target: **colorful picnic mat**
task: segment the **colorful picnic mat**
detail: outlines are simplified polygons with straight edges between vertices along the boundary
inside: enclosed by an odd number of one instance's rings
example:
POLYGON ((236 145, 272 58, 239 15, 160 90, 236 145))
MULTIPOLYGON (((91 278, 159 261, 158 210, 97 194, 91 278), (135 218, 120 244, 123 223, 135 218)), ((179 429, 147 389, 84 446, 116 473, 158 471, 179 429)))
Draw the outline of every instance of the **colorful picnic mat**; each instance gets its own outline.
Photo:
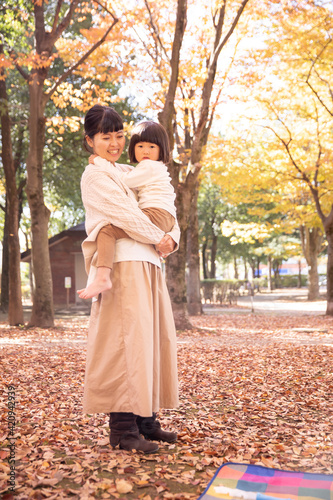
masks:
POLYGON ((239 500, 272 500, 276 499, 295 500, 333 500, 333 475, 288 471, 263 467, 264 466, 233 463, 226 463, 219 468, 203 493, 198 500, 214 500, 218 499, 239 500))

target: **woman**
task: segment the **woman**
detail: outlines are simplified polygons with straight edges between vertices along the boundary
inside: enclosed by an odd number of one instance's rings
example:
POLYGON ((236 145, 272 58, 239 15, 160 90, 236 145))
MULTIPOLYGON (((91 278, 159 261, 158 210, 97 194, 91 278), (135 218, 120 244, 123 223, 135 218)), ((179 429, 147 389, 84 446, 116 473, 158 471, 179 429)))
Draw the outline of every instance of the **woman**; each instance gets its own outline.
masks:
MULTIPOLYGON (((128 150, 130 161, 137 164, 135 168, 127 172, 119 173, 122 181, 130 188, 136 190, 139 208, 154 224, 166 233, 172 230, 176 221, 175 193, 167 166, 171 158, 169 140, 165 128, 160 124, 148 120, 137 125, 132 132, 128 150)), ((78 292, 80 298, 91 298, 111 288, 110 270, 113 266, 113 257, 117 237, 128 238, 124 230, 119 236, 120 229, 110 224, 101 229, 96 239, 97 252, 98 256, 96 279, 86 288, 78 292)), ((97 156, 91 155, 89 162, 107 168, 110 163, 106 160, 97 156)))
POLYGON ((116 111, 109 107, 97 105, 89 110, 85 118, 85 143, 89 151, 111 162, 109 166, 87 165, 81 180, 82 199, 86 210, 86 228, 88 236, 82 245, 88 274, 88 283, 94 279, 98 257, 96 253, 96 238, 101 228, 111 223, 131 237, 117 239, 113 267, 111 273, 113 287, 93 299, 88 335, 87 356, 83 406, 86 413, 110 413, 110 444, 126 450, 136 450, 150 453, 158 450, 158 445, 148 440, 174 442, 177 437, 175 433, 163 431, 156 419, 156 412, 161 408, 175 408, 178 404, 178 391, 176 349, 176 336, 170 300, 160 266, 160 260, 157 250, 162 256, 172 252, 179 239, 178 227, 166 235, 139 210, 134 193, 122 182, 118 173, 128 171, 133 167, 116 163, 123 151, 125 144, 122 120, 116 111))

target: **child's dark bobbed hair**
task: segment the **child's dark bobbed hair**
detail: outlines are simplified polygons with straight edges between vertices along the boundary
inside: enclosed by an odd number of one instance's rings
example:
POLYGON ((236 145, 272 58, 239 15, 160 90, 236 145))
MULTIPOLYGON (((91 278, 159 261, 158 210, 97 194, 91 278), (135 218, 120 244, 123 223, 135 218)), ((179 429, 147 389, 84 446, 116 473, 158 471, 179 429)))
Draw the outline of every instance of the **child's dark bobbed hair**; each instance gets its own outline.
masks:
POLYGON ((158 123, 151 121, 146 121, 140 123, 133 128, 129 145, 128 153, 129 157, 131 163, 137 163, 137 160, 135 156, 135 146, 140 142, 147 142, 155 144, 160 147, 159 161, 161 161, 165 164, 169 163, 171 158, 170 153, 170 146, 168 136, 164 127, 158 123))
POLYGON ((101 133, 105 134, 111 132, 117 132, 123 129, 123 121, 117 111, 111 107, 97 104, 90 108, 85 116, 84 125, 84 130, 85 134, 84 143, 84 147, 88 152, 93 153, 92 148, 88 144, 86 138, 87 136, 92 139, 97 133, 101 133))

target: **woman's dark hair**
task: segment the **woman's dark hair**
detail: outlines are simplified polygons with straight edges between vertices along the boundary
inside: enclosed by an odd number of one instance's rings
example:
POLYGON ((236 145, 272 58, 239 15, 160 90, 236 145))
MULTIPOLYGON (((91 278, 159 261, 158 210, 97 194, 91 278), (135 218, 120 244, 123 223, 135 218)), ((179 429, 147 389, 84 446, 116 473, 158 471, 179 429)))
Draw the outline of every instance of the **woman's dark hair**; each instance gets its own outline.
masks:
POLYGON ((160 148, 159 160, 166 164, 168 164, 171 158, 170 155, 170 146, 168 136, 164 127, 158 123, 151 121, 147 121, 137 124, 132 131, 128 152, 129 158, 131 163, 137 163, 137 160, 135 156, 135 145, 140 142, 147 142, 155 144, 159 146, 160 148))
POLYGON ((113 108, 96 104, 91 108, 88 111, 85 117, 84 124, 84 130, 85 134, 84 141, 84 147, 88 152, 93 153, 92 149, 87 142, 86 137, 87 136, 92 139, 97 133, 101 133, 105 134, 111 132, 117 132, 123 129, 123 122, 120 116, 113 108))

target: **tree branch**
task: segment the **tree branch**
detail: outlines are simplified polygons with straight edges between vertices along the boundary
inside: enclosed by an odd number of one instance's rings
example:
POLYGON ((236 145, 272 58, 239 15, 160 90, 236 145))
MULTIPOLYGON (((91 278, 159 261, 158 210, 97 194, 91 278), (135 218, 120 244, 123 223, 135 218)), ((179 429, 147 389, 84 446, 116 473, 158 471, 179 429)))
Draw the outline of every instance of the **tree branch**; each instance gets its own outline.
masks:
POLYGON ((222 34, 222 32, 224 24, 226 9, 226 0, 224 0, 223 3, 222 7, 217 9, 216 10, 213 16, 213 23, 215 30, 216 33, 214 41, 214 52, 215 52, 222 34), (218 20, 216 23, 216 18, 218 15, 218 20))
POLYGON ((18 189, 17 188, 19 198, 21 198, 23 192, 27 182, 27 181, 26 177, 25 179, 22 179, 19 184, 18 189))
POLYGON ((171 62, 169 57, 168 56, 164 46, 160 37, 158 29, 156 25, 155 24, 152 14, 148 1, 149 0, 144 0, 149 16, 150 20, 150 25, 152 28, 157 40, 160 47, 166 58, 169 63, 171 62))
POLYGON ((9 53, 11 57, 15 60, 14 63, 15 66, 17 70, 26 81, 27 81, 30 79, 30 75, 18 64, 16 60, 17 58, 17 56, 14 50, 13 49, 9 49, 9 53))
POLYGON ((50 98, 57 89, 62 82, 76 69, 104 42, 110 32, 118 21, 119 20, 115 18, 111 26, 107 30, 101 39, 92 46, 90 50, 80 58, 78 62, 76 63, 65 72, 61 76, 55 83, 51 90, 43 95, 46 101, 50 98))
MULTIPOLYGON (((58 0, 53 26, 51 34, 51 39, 53 43, 60 37, 63 32, 68 26, 72 20, 73 14, 77 6, 80 2, 80 0, 72 0, 70 4, 69 10, 58 26, 56 24, 59 18, 60 11, 63 0, 58 0)), ((93 0, 94 3, 96 3, 112 17, 115 22, 117 20, 114 14, 104 5, 98 0, 93 0)))
POLYGON ((333 111, 331 111, 323 100, 320 96, 319 94, 310 83, 311 82, 307 81, 306 82, 310 89, 316 97, 320 103, 329 114, 333 117, 333 111))
POLYGON ((249 0, 243 0, 238 10, 234 20, 229 30, 223 40, 217 44, 216 45, 213 56, 213 63, 216 62, 222 49, 225 45, 229 39, 233 32, 245 7, 249 0))
MULTIPOLYGON (((328 46, 332 43, 332 39, 329 39, 315 58, 312 63, 306 79, 306 83, 310 89, 324 108, 330 115, 331 116, 333 116, 333 111, 331 111, 320 96, 319 94, 314 88, 310 82, 311 75, 317 62, 320 58, 328 46)), ((321 78, 319 74, 316 72, 318 78, 324 82, 327 86, 329 90, 329 92, 333 102, 333 95, 332 91, 328 82, 321 78)))
POLYGON ((172 47, 171 64, 171 74, 167 93, 163 110, 157 115, 160 122, 165 128, 168 134, 171 151, 173 148, 174 143, 173 124, 173 118, 175 113, 174 104, 175 97, 178 81, 179 69, 180 53, 187 21, 187 0, 178 0, 177 5, 177 14, 176 23, 172 47))
MULTIPOLYGON (((71 21, 74 12, 79 2, 79 0, 72 0, 70 4, 70 6, 66 15, 65 16, 55 29, 51 32, 50 36, 52 45, 54 45, 55 41, 59 39, 64 30, 68 27, 71 21)), ((59 0, 60 3, 62 3, 62 0, 59 0)))
POLYGON ((239 43, 238 41, 235 47, 233 57, 232 57, 224 76, 222 83, 219 87, 219 88, 215 101, 212 105, 210 116, 208 121, 208 125, 205 128, 205 132, 203 133, 207 136, 204 140, 205 143, 208 139, 208 135, 212 125, 216 109, 219 103, 219 100, 223 90, 226 79, 226 75, 228 74, 232 67, 234 62, 237 49, 239 43))
POLYGON ((149 48, 137 31, 135 28, 135 26, 132 27, 136 35, 141 42, 147 53, 151 58, 151 59, 157 63, 157 60, 151 52, 149 48))
POLYGON ((98 0, 94 0, 92 1, 98 4, 98 5, 110 15, 111 15, 111 18, 112 16, 114 20, 116 19, 115 15, 104 5, 99 1, 98 0))
POLYGON ((316 70, 316 75, 318 79, 322 81, 326 86, 330 95, 330 97, 333 103, 333 91, 331 87, 329 82, 321 76, 320 76, 318 72, 316 70))
POLYGON ((322 155, 322 148, 320 139, 319 122, 318 115, 318 111, 316 107, 316 111, 317 119, 316 121, 317 125, 317 139, 318 149, 318 153, 315 166, 314 183, 314 184, 317 189, 318 183, 318 177, 320 165, 320 159, 322 155))
POLYGON ((312 194, 316 207, 318 214, 322 221, 324 226, 327 218, 323 212, 320 203, 318 188, 313 186, 310 179, 303 170, 299 167, 294 159, 289 146, 292 141, 291 136, 288 142, 283 139, 272 127, 267 126, 263 126, 263 128, 266 128, 272 131, 276 137, 280 140, 284 147, 289 157, 292 164, 299 173, 307 185, 312 194))
POLYGON ((52 28, 51 32, 53 33, 57 30, 56 29, 58 22, 61 8, 63 1, 64 0, 58 0, 54 17, 52 28))
POLYGON ((207 139, 209 131, 209 121, 208 123, 210 101, 216 73, 218 58, 222 49, 232 34, 246 5, 249 0, 242 0, 242 2, 227 34, 221 42, 220 40, 222 33, 222 27, 224 20, 223 8, 225 8, 225 1, 220 11, 219 19, 216 28, 214 43, 214 49, 211 55, 206 79, 203 86, 202 93, 202 101, 197 128, 195 132, 194 137, 191 159, 192 164, 196 164, 200 160, 202 147, 207 139))
POLYGON ((23 68, 16 62, 14 63, 16 68, 23 78, 27 81, 29 81, 30 77, 30 75, 26 72, 23 70, 23 68))

